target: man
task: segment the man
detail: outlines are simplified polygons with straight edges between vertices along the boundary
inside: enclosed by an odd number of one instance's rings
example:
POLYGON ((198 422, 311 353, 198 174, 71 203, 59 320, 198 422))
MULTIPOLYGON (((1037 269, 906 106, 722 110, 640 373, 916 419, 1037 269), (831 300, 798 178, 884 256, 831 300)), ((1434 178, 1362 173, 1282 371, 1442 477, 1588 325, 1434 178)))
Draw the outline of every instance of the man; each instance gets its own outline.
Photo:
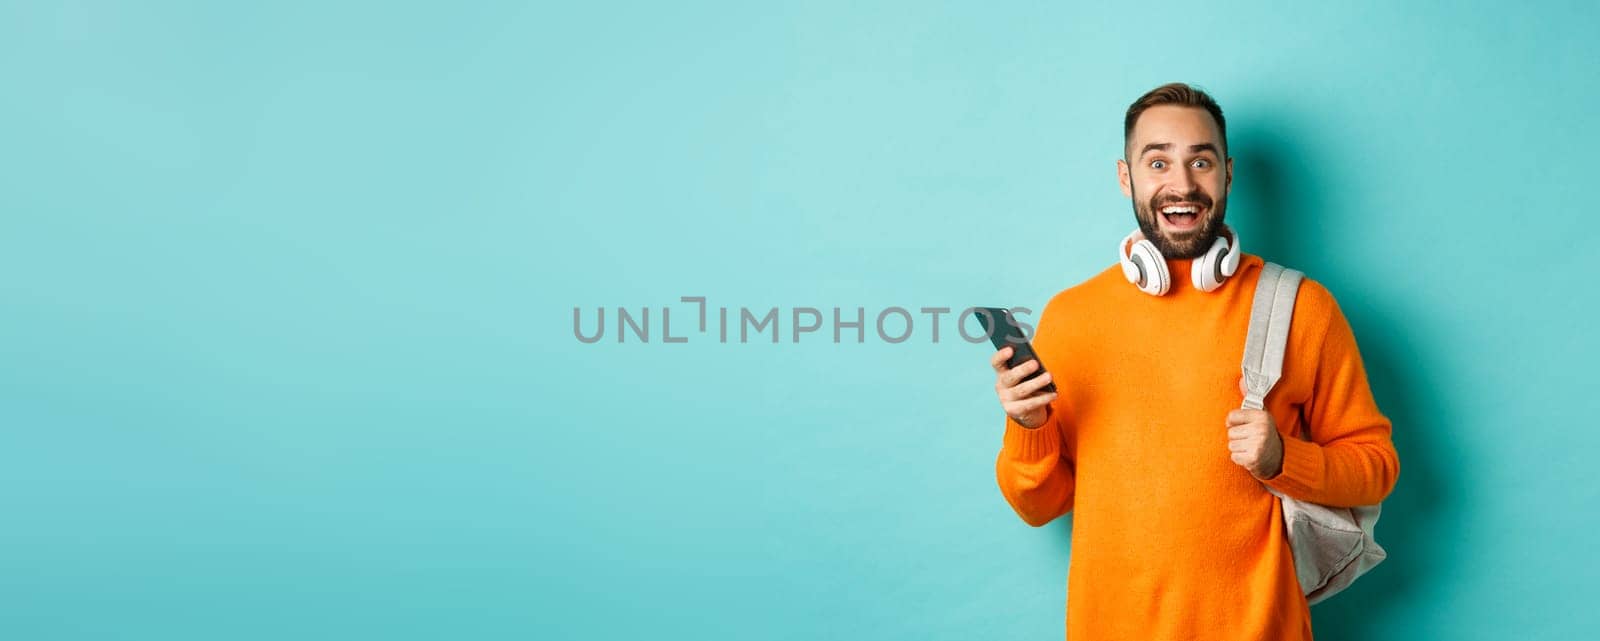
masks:
POLYGON ((1053 296, 1041 313, 1033 344, 1048 373, 1022 383, 1040 364, 1036 360, 1008 369, 1009 346, 992 355, 997 393, 1007 416, 996 468, 1000 492, 1023 520, 1036 527, 1074 510, 1066 611, 1067 637, 1072 641, 1175 640, 1311 640, 1308 604, 1296 579, 1279 500, 1267 491, 1267 485, 1293 498, 1334 506, 1379 504, 1392 490, 1400 470, 1389 421, 1376 407, 1349 323, 1326 287, 1306 277, 1297 295, 1281 377, 1261 410, 1243 410, 1240 369, 1253 295, 1264 259, 1240 252, 1239 238, 1223 223, 1233 174, 1222 111, 1208 94, 1183 84, 1168 84, 1139 97, 1126 113, 1124 159, 1117 161, 1120 188, 1132 201, 1138 228, 1119 248, 1121 263, 1053 296), (1039 391, 1053 380, 1058 393, 1039 391))

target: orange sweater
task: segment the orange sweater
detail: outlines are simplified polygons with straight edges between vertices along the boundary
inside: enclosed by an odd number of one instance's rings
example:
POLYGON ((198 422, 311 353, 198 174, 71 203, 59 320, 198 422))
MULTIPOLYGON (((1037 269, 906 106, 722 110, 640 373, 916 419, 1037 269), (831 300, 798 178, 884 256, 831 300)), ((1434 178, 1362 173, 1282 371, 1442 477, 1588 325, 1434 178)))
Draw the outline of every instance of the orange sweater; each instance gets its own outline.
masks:
MULTIPOLYGON (((1025 522, 1038 527, 1073 510, 1066 615, 1069 641, 1184 640, 1311 640, 1309 609, 1296 579, 1279 501, 1229 456, 1225 415, 1241 405, 1240 366, 1253 294, 1264 260, 1244 253, 1238 272, 1213 293, 1196 290, 1188 281, 1191 260, 1168 260, 1174 283, 1167 295, 1157 298, 1136 290, 1115 266, 1053 297, 1040 314, 1033 345, 1061 391, 1044 426, 1028 430, 1008 418, 995 470, 1002 495, 1025 522)), ((1281 378, 1265 402, 1284 439, 1283 472, 1265 483, 1295 498, 1341 507, 1377 503, 1391 492, 1400 470, 1389 423, 1374 402, 1353 334, 1333 296, 1320 284, 1306 277, 1298 293, 1281 378), (1308 427, 1311 442, 1292 437, 1308 427)))

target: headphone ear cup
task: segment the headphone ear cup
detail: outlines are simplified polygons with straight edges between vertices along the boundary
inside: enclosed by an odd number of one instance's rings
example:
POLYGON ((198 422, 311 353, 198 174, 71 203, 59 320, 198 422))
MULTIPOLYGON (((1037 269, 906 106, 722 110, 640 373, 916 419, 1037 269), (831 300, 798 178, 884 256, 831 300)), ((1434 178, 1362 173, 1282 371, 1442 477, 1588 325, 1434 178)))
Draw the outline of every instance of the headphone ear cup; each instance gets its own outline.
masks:
POLYGON ((1241 245, 1237 233, 1230 230, 1232 237, 1228 250, 1222 259, 1221 272, 1224 276, 1229 277, 1235 274, 1241 261, 1241 245))
POLYGON ((1160 296, 1165 294, 1170 288, 1170 278, 1165 261, 1153 244, 1146 240, 1139 240, 1132 248, 1130 252, 1130 261, 1134 263, 1141 273, 1141 281, 1138 285, 1140 290, 1152 295, 1160 296))
POLYGON ((1128 235, 1119 245, 1119 262, 1126 280, 1137 286, 1143 281, 1142 270, 1130 258, 1128 252, 1132 242, 1138 237, 1138 230, 1128 235))
POLYGON ((1224 264, 1229 248, 1229 243, 1224 237, 1218 236, 1214 241, 1212 246, 1203 257, 1192 264, 1191 273, 1191 282, 1198 289, 1208 292, 1213 291, 1219 287, 1227 276, 1224 272, 1224 264))
POLYGON ((1123 255, 1120 258, 1121 268, 1127 281, 1137 286, 1141 285, 1144 280, 1144 269, 1137 264, 1129 256, 1123 255))

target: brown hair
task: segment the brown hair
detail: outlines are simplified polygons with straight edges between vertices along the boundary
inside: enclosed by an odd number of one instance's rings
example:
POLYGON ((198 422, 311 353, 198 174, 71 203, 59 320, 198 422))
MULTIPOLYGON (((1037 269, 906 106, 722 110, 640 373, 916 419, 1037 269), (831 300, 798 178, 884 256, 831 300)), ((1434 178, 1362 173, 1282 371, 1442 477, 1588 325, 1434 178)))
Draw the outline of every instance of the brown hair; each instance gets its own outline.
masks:
POLYGON ((1214 99, 1204 91, 1184 83, 1168 83, 1146 93, 1131 104, 1126 113, 1125 120, 1125 151, 1135 125, 1140 115, 1149 108, 1160 105, 1173 105, 1203 108, 1213 117, 1221 136, 1222 152, 1225 157, 1227 150, 1226 127, 1225 120, 1221 109, 1214 99))

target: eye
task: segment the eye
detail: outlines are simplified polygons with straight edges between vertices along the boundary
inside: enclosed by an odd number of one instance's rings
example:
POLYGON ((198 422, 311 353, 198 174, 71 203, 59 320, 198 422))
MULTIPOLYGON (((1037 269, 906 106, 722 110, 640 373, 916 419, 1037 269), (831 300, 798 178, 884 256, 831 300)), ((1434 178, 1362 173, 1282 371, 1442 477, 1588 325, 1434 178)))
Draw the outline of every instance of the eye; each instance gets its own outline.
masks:
POLYGON ((1202 168, 1209 167, 1210 165, 1209 161, 1205 159, 1198 159, 1192 164, 1197 168, 1202 168))
POLYGON ((1155 160, 1150 163, 1150 167, 1154 169, 1161 169, 1165 168, 1166 161, 1162 160, 1155 160))

